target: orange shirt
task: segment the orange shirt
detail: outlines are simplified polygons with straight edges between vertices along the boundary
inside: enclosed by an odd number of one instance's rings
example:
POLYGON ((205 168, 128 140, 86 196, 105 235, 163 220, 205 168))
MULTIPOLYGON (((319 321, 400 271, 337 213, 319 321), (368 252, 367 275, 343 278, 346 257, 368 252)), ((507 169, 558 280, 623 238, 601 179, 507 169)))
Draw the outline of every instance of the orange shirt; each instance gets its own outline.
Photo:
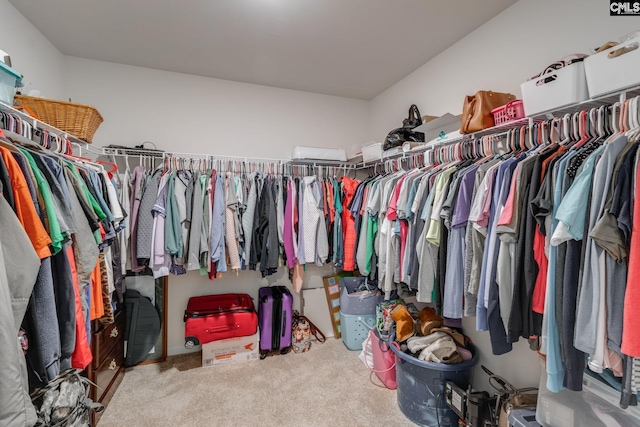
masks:
POLYGON ((326 182, 326 189, 328 205, 328 213, 330 221, 330 224, 334 224, 333 223, 335 219, 335 206, 333 189, 333 185, 328 182, 326 182))
POLYGON ((0 146, 0 152, 9 173, 15 202, 15 213, 25 230, 36 252, 41 259, 51 256, 51 252, 49 246, 52 242, 36 210, 32 200, 26 180, 18 164, 9 150, 0 146))
POLYGON ((94 269, 91 274, 90 282, 91 290, 90 294, 91 298, 90 309, 90 320, 101 318, 104 314, 104 308, 102 296, 102 285, 100 263, 100 258, 97 259, 96 265, 94 269))

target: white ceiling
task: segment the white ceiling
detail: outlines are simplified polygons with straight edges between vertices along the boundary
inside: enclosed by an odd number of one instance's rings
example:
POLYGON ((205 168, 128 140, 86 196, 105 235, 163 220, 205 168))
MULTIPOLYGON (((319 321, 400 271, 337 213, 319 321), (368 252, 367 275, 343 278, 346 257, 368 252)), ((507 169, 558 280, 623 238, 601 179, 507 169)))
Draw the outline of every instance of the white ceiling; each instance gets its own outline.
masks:
POLYGON ((513 4, 515 0, 182 0, 8 0, 65 55, 257 84, 368 100, 374 97, 513 4))

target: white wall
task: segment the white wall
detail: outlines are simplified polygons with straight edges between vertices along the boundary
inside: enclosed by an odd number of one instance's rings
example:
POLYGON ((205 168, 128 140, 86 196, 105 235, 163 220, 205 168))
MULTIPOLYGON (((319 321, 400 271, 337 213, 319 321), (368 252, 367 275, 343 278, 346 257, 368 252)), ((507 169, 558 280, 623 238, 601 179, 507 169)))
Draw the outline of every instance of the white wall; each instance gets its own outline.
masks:
POLYGON ((367 102, 363 101, 182 74, 71 57, 66 57, 66 91, 78 102, 94 105, 105 118, 94 139, 94 145, 118 144, 135 145, 151 140, 160 148, 170 151, 205 153, 222 155, 290 158, 293 146, 343 147, 352 154, 365 142, 368 112, 367 102))
MULTIPOLYGON (((640 21, 635 17, 609 17, 608 2, 597 0, 521 0, 502 13, 375 98, 370 102, 369 133, 370 140, 383 141, 389 130, 400 126, 410 104, 415 103, 423 115, 461 114, 464 96, 482 89, 514 93, 521 99, 520 84, 541 71, 549 64, 571 53, 588 53, 610 40, 614 40, 640 28, 640 21)), ((488 332, 475 332, 475 318, 463 320, 464 331, 469 334, 480 351, 480 361, 496 374, 502 375, 517 386, 537 386, 540 373, 538 357, 522 339, 509 354, 498 356, 492 356, 488 332)), ((474 386, 480 389, 491 390, 482 369, 474 369, 474 386)))
POLYGON ((46 97, 56 99, 65 99, 63 90, 63 55, 21 14, 6 0, 0 0, 0 49, 8 53, 11 57, 13 68, 24 76, 23 81, 25 85, 22 92, 26 94, 33 89, 37 89, 46 97))
POLYGON ((471 95, 480 89, 514 93, 521 100, 520 84, 541 71, 548 65, 571 53, 582 53, 589 54, 607 41, 613 40, 640 28, 640 21, 635 17, 609 17, 608 2, 600 0, 521 0, 372 100, 369 130, 370 140, 382 141, 390 130, 401 125, 410 105, 414 103, 418 106, 422 115, 441 115, 448 112, 456 115, 461 113, 465 95, 471 95))

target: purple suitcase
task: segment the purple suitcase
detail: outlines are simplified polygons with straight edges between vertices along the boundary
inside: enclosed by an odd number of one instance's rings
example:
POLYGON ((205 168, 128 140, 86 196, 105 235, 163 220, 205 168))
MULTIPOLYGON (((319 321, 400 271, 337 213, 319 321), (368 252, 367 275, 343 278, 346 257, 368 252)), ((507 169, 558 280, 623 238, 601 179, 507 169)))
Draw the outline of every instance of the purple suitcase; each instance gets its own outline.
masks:
POLYGON ((287 353, 291 350, 292 332, 292 314, 293 298, 286 286, 274 286, 272 287, 263 287, 259 289, 259 298, 258 311, 260 335, 260 356, 263 360, 270 351, 280 351, 282 355, 287 353))

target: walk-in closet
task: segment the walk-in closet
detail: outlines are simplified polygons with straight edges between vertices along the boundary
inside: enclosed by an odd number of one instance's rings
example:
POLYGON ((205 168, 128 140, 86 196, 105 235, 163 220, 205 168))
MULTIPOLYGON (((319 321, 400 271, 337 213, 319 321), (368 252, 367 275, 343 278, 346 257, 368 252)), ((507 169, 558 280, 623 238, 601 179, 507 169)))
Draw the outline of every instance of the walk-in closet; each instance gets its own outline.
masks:
POLYGON ((640 299, 640 3, 631 1, 459 0, 444 2, 408 0, 196 0, 191 2, 40 0, 0 0, 0 427, 47 426, 266 426, 616 427, 639 426, 640 346, 636 312, 640 299))

